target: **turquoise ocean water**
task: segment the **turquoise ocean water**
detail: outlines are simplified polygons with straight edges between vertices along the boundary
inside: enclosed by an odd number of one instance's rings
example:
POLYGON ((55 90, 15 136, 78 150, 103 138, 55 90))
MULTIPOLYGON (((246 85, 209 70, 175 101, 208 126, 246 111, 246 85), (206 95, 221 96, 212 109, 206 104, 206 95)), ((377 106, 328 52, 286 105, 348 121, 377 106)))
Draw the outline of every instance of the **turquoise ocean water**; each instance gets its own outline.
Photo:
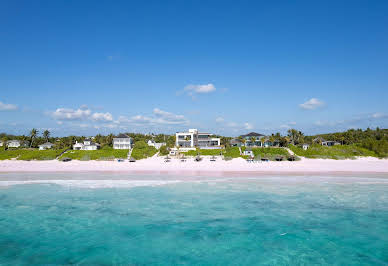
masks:
POLYGON ((164 176, 138 176, 85 174, 76 176, 68 174, 1 174, 0 179, 0 265, 196 265, 388 265, 388 179, 368 177, 235 177, 221 178, 201 177, 195 178, 164 176))

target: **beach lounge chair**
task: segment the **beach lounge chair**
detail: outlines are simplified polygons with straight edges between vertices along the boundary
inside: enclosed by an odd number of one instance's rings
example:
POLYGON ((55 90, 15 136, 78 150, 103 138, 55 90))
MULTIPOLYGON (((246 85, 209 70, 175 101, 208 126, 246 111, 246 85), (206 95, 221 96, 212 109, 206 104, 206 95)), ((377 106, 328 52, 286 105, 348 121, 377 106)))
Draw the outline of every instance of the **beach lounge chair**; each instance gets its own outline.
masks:
POLYGON ((270 161, 269 160, 268 158, 262 158, 261 161, 266 162, 270 161))
POLYGON ((294 155, 292 155, 288 157, 288 161, 295 161, 295 159, 296 159, 294 155))
POLYGON ((186 157, 183 156, 181 159, 181 162, 186 162, 186 157))
POLYGON ((72 160, 71 158, 65 157, 60 160, 63 162, 68 162, 72 160))
POLYGON ((167 156, 166 155, 164 162, 170 162, 171 160, 171 158, 167 156))
POLYGON ((216 157, 214 156, 213 155, 210 159, 210 161, 215 162, 216 161, 216 157))
POLYGON ((283 156, 276 156, 275 160, 278 161, 283 161, 283 156))
POLYGON ((197 162, 200 162, 202 159, 198 154, 194 160, 197 162))
POLYGON ((129 159, 129 162, 136 162, 136 159, 132 157, 129 159))

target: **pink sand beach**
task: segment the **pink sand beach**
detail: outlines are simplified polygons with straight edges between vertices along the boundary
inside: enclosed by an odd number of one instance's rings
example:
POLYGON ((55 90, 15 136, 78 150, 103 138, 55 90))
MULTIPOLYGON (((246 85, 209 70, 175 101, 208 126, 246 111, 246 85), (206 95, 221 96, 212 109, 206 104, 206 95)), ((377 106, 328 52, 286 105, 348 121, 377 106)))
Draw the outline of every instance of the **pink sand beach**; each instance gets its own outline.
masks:
POLYGON ((211 174, 215 175, 232 173, 251 174, 287 174, 322 174, 339 173, 343 174, 362 173, 378 174, 388 175, 388 160, 369 157, 365 157, 351 160, 311 159, 302 158, 300 161, 291 162, 287 161, 277 162, 248 162, 241 158, 225 161, 218 157, 215 162, 210 161, 210 157, 205 156, 202 161, 197 162, 192 159, 182 162, 178 159, 173 159, 169 162, 164 162, 164 158, 160 157, 154 157, 133 162, 101 161, 79 161, 75 160, 68 162, 61 162, 56 160, 46 161, 28 161, 8 160, 0 161, 0 173, 13 172, 117 172, 140 173, 168 173, 191 174, 211 174))

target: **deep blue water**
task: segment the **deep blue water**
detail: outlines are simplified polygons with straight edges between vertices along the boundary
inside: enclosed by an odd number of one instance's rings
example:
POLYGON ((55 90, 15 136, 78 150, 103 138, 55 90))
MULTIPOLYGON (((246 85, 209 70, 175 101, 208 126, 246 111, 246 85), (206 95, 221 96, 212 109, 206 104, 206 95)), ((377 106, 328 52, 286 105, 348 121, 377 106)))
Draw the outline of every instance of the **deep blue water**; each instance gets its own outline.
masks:
MULTIPOLYGON (((143 186, 133 187, 120 185, 108 187, 90 188, 86 186, 49 184, 23 184, 0 187, 0 265, 10 265, 74 264, 81 265, 174 265, 178 264, 201 265, 388 265, 388 183, 379 179, 367 178, 357 182, 348 177, 346 183, 322 177, 313 182, 314 177, 300 181, 285 181, 259 178, 214 180, 204 178, 197 182, 188 181, 154 186, 143 186)), ((177 179, 164 176, 164 180, 177 179)))

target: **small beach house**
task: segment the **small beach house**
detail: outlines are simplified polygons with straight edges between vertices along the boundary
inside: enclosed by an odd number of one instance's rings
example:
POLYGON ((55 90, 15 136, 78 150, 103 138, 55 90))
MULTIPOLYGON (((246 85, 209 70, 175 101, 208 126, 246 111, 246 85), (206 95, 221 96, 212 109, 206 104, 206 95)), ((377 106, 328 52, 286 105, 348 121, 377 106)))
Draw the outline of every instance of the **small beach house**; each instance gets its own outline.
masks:
POLYGON ((220 146, 220 138, 213 137, 214 135, 215 134, 207 133, 202 133, 197 131, 199 130, 195 129, 189 129, 189 131, 187 132, 177 132, 176 135, 176 146, 178 147, 195 149, 195 147, 198 147, 202 149, 213 148, 219 148, 220 146))
POLYGON ((39 145, 39 150, 43 150, 52 149, 54 145, 55 144, 49 143, 51 142, 46 142, 46 143, 39 145))
POLYGON ((303 150, 307 150, 309 148, 309 144, 303 144, 302 147, 303 150))
POLYGON ((320 144, 323 146, 332 146, 341 145, 341 143, 336 141, 324 141, 320 144))
POLYGON ((132 138, 125 134, 119 134, 117 137, 113 138, 113 149, 131 149, 132 147, 132 138))
POLYGON ((153 140, 148 140, 147 144, 149 145, 147 146, 152 146, 159 150, 162 146, 166 145, 166 143, 157 143, 153 140))
POLYGON ((7 142, 7 147, 10 148, 14 148, 27 147, 29 146, 29 142, 27 141, 13 140, 11 140, 7 142))
POLYGON ((88 139, 85 139, 83 143, 78 143, 76 140, 76 142, 73 146, 73 150, 96 150, 100 149, 100 144, 96 143, 94 143, 91 139, 87 138, 88 139))

